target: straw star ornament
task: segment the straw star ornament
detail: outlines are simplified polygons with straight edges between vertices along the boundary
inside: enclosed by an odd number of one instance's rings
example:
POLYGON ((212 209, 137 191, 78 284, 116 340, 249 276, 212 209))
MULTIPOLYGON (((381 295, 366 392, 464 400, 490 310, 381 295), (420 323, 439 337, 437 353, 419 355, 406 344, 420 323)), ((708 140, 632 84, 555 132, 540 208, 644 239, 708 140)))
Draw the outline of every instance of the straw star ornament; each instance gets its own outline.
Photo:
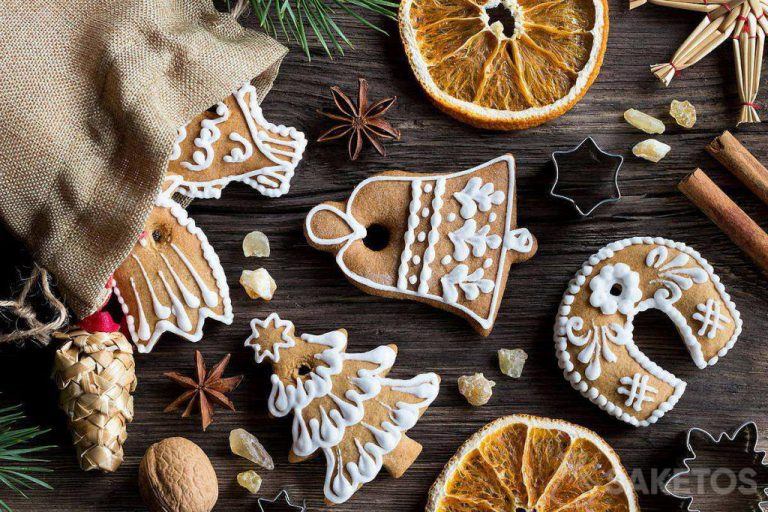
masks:
POLYGON ((673 8, 707 13, 702 21, 677 50, 670 62, 651 66, 652 73, 666 85, 683 70, 695 64, 729 39, 731 40, 735 59, 736 74, 741 104, 741 113, 737 124, 760 122, 756 100, 759 88, 765 39, 768 27, 765 11, 768 1, 764 0, 630 0, 630 10, 647 3, 673 8))

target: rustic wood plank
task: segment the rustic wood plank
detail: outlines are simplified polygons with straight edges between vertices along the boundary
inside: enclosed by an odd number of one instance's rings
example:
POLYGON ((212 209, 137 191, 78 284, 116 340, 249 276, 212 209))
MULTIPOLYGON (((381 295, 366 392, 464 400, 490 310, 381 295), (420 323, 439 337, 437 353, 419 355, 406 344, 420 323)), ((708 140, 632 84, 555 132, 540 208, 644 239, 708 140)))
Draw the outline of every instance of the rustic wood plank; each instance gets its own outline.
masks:
MULTIPOLYGON (((251 352, 242 349, 250 318, 275 311, 294 322, 300 331, 318 332, 344 326, 350 333, 350 350, 360 351, 394 341, 400 348, 395 377, 435 370, 444 378, 440 396, 411 434, 425 446, 421 457, 399 482, 382 475, 336 511, 421 511, 429 486, 449 457, 467 436, 498 415, 528 413, 564 418, 596 430, 614 446, 629 469, 651 483, 652 473, 674 465, 682 450, 682 433, 691 426, 732 429, 751 417, 764 427, 768 408, 762 398, 768 386, 763 361, 768 360, 768 346, 761 341, 768 327, 764 278, 745 256, 674 188, 678 180, 700 165, 751 215, 765 226, 766 208, 704 152, 705 144, 736 121, 738 101, 730 47, 722 48, 664 88, 651 76, 647 65, 667 60, 701 16, 648 6, 629 13, 624 1, 611 0, 611 34, 603 72, 584 100, 568 114, 548 125, 518 133, 482 132, 458 123, 436 111, 413 80, 397 37, 387 38, 344 19, 340 22, 357 47, 334 61, 319 56, 309 62, 294 48, 263 106, 269 119, 302 128, 313 141, 326 125, 313 112, 329 104, 328 86, 337 84, 353 92, 358 75, 370 79, 372 97, 400 96, 390 120, 403 131, 403 142, 390 144, 387 159, 367 150, 357 164, 346 161, 344 145, 310 145, 288 197, 267 200, 245 186, 231 185, 220 200, 195 201, 189 210, 220 255, 231 287, 236 317, 232 326, 208 323, 204 340, 198 346, 166 336, 151 355, 139 356, 135 422, 130 426, 126 462, 117 474, 109 476, 84 474, 77 468, 62 415, 55 410, 56 392, 48 377, 51 360, 48 350, 5 350, 0 361, 2 403, 23 400, 31 419, 55 430, 49 438, 63 447, 51 453, 55 493, 34 490, 27 501, 11 497, 7 502, 17 510, 86 511, 130 511, 143 509, 136 486, 137 466, 146 446, 169 435, 182 435, 202 445, 211 458, 220 478, 219 510, 255 510, 255 499, 236 486, 235 475, 251 466, 228 453, 228 431, 239 426, 256 433, 275 458, 277 469, 264 475, 263 496, 274 495, 281 487, 321 509, 324 462, 316 459, 295 467, 286 461, 290 442, 289 420, 273 420, 267 416, 268 371, 255 366, 251 352), (531 262, 513 268, 496 328, 489 339, 480 339, 462 320, 427 306, 367 296, 348 284, 328 256, 308 248, 300 229, 307 210, 323 200, 344 198, 356 183, 375 172, 391 168, 446 172, 470 167, 508 151, 518 160, 520 222, 538 236, 541 251, 531 262), (643 315, 637 328, 639 343, 654 359, 690 383, 683 400, 659 424, 641 431, 614 421, 571 389, 557 368, 552 341, 552 322, 566 283, 587 256, 613 239, 650 233, 691 243, 714 265, 745 318, 744 332, 736 348, 715 367, 696 371, 670 322, 657 313, 643 315), (553 176, 548 161, 551 150, 570 148, 591 134, 602 147, 627 156, 621 179, 623 201, 599 209, 590 220, 578 221, 568 207, 546 197, 553 176), (194 348, 200 348, 210 362, 232 351, 231 373, 246 373, 246 381, 232 396, 239 412, 220 412, 207 434, 200 431, 197 422, 161 413, 178 390, 161 376, 164 371, 191 369, 194 348), (630 146, 646 137, 624 123, 620 114, 631 106, 665 118, 670 100, 689 99, 699 108, 699 124, 688 132, 670 125, 664 138, 674 149, 658 166, 631 157, 630 146), (498 382, 492 402, 479 410, 468 407, 455 389, 457 376, 479 370, 498 382), (280 286, 270 304, 250 301, 237 283, 241 267, 266 266, 280 286), (508 380, 499 373, 494 353, 499 347, 524 348, 531 356, 521 380, 508 380), (271 240, 273 257, 264 261, 245 260, 240 249, 242 237, 253 228, 265 231, 271 240)), ((762 125, 737 130, 739 138, 764 162, 768 161, 762 125)), ((653 489, 639 498, 644 511, 669 510, 676 503, 653 489)), ((5 233, 15 264, 24 259, 5 233)), ((14 281, 13 265, 6 266, 4 283, 14 281)), ((395 34, 394 22, 383 22, 395 34)))

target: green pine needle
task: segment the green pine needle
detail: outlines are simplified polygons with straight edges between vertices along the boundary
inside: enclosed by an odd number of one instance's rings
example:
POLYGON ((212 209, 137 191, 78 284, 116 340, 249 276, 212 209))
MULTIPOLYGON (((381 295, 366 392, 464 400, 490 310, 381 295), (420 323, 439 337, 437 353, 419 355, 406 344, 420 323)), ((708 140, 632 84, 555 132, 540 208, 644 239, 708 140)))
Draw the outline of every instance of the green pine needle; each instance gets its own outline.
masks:
MULTIPOLYGON (((54 447, 50 445, 42 446, 28 445, 40 436, 48 432, 37 427, 19 428, 12 428, 16 422, 25 419, 20 404, 10 407, 0 408, 0 483, 13 491, 26 498, 25 490, 38 486, 47 489, 53 489, 50 485, 34 475, 51 472, 51 469, 29 464, 27 463, 43 463, 49 461, 29 456, 54 447), (23 464, 5 464, 6 462, 23 464)), ((0 498, 0 510, 7 512, 13 512, 11 508, 0 498)))
POLYGON ((334 20, 338 13, 337 9, 349 15, 362 24, 384 34, 388 33, 351 8, 372 14, 377 14, 396 20, 398 4, 388 0, 249 0, 259 26, 272 36, 276 36, 279 29, 288 41, 295 40, 311 61, 310 42, 311 37, 317 41, 330 58, 335 52, 344 55, 344 45, 354 47, 334 20))

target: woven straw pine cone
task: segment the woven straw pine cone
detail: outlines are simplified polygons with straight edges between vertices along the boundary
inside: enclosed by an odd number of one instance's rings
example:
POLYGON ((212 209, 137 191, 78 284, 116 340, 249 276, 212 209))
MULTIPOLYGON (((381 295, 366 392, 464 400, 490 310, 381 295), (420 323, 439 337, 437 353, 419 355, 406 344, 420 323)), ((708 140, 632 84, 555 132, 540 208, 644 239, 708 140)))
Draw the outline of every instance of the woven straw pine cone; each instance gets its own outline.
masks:
POLYGON ((65 343, 56 351, 54 378, 60 393, 59 406, 68 416, 69 424, 81 468, 86 471, 95 470, 114 472, 123 462, 123 444, 127 437, 126 425, 133 420, 133 398, 131 394, 136 389, 135 363, 131 345, 121 332, 90 332, 76 328, 64 335, 65 343))

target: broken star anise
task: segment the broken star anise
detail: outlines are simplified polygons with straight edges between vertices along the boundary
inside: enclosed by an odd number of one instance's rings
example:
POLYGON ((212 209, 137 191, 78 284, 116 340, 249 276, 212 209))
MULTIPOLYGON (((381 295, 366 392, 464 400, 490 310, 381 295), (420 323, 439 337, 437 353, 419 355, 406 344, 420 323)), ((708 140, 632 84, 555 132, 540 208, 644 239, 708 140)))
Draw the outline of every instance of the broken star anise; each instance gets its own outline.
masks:
POLYGON ((213 422, 214 402, 235 411, 234 405, 224 394, 234 390, 243 379, 243 375, 232 377, 222 378, 223 373, 230 359, 229 353, 207 373, 203 358, 200 351, 195 351, 196 380, 182 375, 176 372, 166 372, 164 375, 187 390, 165 408, 163 412, 169 412, 180 409, 183 404, 187 404, 182 414, 185 419, 190 415, 195 405, 199 404, 203 431, 213 422))
POLYGON ((359 156, 366 138, 382 157, 386 154, 381 140, 399 140, 400 132, 384 119, 384 115, 393 105, 398 100, 396 96, 378 101, 369 106, 368 101, 368 83, 364 78, 359 78, 358 102, 356 106, 338 86, 331 87, 334 102, 338 112, 331 113, 318 110, 318 114, 338 122, 318 138, 318 142, 324 142, 338 139, 346 136, 349 137, 348 149, 350 160, 356 160, 359 156))

